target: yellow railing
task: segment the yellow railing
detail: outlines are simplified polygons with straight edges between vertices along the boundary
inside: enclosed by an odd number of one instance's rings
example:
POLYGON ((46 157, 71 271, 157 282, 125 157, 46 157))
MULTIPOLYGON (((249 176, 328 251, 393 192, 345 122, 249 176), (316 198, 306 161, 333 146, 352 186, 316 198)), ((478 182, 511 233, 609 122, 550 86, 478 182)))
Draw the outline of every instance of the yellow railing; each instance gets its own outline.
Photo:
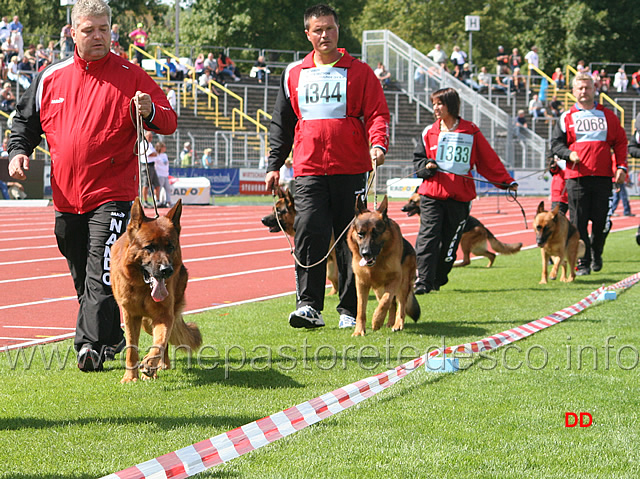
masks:
POLYGON ((617 109, 620 113, 620 119, 621 125, 624 129, 624 109, 617 103, 614 100, 604 93, 600 93, 599 99, 600 103, 604 105, 605 101, 610 104, 613 108, 617 109))
MULTIPOLYGON (((196 95, 195 93, 196 89, 206 94, 208 98, 208 107, 211 111, 212 107, 212 103, 211 105, 212 99, 215 103, 215 107, 213 110, 215 113, 216 118, 215 119, 215 124, 217 128, 219 125, 219 99, 216 95, 212 93, 210 89, 205 88, 195 83, 193 87, 194 95, 194 103, 196 95)), ((210 81, 209 86, 210 88, 212 81, 210 81)))
MULTIPOLYGON (((130 43, 129 48, 129 58, 131 61, 134 52, 138 52, 142 53, 142 55, 147 57, 147 58, 152 60, 162 69, 166 65, 159 60, 161 59, 156 58, 144 50, 130 43)), ((170 81, 170 73, 168 67, 166 70, 166 77, 167 81, 170 81)), ((138 65, 141 67, 142 69, 142 65, 138 65)))
POLYGON ((578 72, 575 68, 570 65, 566 65, 566 72, 565 79, 567 88, 571 89, 571 73, 575 76, 578 72))
MULTIPOLYGON (((246 114, 242 111, 236 108, 233 108, 232 113, 232 131, 234 134, 236 130, 235 125, 235 117, 237 112, 240 119, 245 118, 251 123, 253 123, 256 127, 256 132, 258 133, 260 128, 261 129, 268 134, 268 130, 266 126, 262 125, 259 121, 254 119, 246 114)), ((268 152, 268 146, 265 140, 265 157, 268 152)), ((242 125, 239 127, 242 128, 242 125)))
POLYGON ((538 68, 529 64, 528 77, 528 85, 531 85, 531 74, 532 70, 536 72, 539 75, 547 80, 549 84, 553 86, 553 94, 556 95, 558 90, 557 82, 550 77, 544 72, 538 68))
MULTIPOLYGON (((263 116, 269 120, 272 120, 272 115, 271 115, 263 110, 262 109, 258 109, 256 113, 256 121, 261 125, 260 117, 263 116)), ((258 124, 256 127, 256 132, 258 132, 259 128, 258 124)))
MULTIPOLYGON (((209 83, 220 89, 231 96, 239 101, 240 105, 239 110, 244 112, 244 99, 240 96, 234 92, 230 90, 223 85, 212 79, 209 83)), ((242 122, 243 116, 240 116, 240 122, 239 127, 243 129, 243 124, 242 122)), ((233 119, 233 114, 232 117, 233 119)))

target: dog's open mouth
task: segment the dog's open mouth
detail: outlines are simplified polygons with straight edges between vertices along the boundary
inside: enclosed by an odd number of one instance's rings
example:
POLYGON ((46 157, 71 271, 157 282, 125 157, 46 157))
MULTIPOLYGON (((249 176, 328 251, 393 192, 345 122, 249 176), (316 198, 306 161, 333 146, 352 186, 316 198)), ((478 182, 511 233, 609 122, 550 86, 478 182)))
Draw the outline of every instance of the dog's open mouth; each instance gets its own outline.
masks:
POLYGON ((374 258, 365 259, 363 256, 358 264, 362 267, 366 266, 371 267, 375 265, 376 261, 376 259, 374 258))
POLYGON ((157 278, 150 275, 147 271, 143 269, 143 273, 144 281, 148 284, 150 284, 151 292, 152 299, 157 302, 163 301, 169 294, 166 286, 164 278, 157 278))

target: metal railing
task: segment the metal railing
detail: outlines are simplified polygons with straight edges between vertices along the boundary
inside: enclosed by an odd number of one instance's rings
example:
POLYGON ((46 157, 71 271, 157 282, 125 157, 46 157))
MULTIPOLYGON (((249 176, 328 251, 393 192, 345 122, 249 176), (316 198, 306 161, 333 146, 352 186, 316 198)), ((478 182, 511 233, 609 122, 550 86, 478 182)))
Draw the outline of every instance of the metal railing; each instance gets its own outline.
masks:
POLYGON ((412 100, 429 110, 434 111, 429 99, 431 93, 439 88, 452 87, 458 91, 461 101, 460 113, 463 118, 474 121, 508 168, 528 168, 541 169, 545 167, 547 154, 546 141, 530 130, 516 132, 514 118, 450 74, 443 72, 435 62, 388 30, 371 30, 363 32, 363 60, 371 66, 381 61, 392 74, 393 83, 412 100), (415 81, 415 72, 420 66, 424 71, 424 83, 415 81))

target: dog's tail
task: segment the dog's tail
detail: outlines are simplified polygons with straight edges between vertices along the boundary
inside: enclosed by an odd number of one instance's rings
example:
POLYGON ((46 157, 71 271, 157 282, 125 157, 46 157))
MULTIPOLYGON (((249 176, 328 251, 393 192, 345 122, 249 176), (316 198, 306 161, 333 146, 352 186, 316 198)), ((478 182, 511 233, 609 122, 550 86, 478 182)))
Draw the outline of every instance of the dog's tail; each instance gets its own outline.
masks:
POLYGON ((584 241, 580 239, 578 245, 578 256, 577 254, 578 259, 584 258, 583 257, 586 251, 586 247, 584 241))
POLYGON ((490 230, 485 227, 488 236, 488 240, 493 250, 501 254, 509 255, 510 254, 514 254, 520 251, 523 243, 503 243, 499 240, 492 234, 490 230))
POLYGON ((173 345, 179 347, 187 347, 192 353, 198 350, 202 344, 202 336, 196 323, 192 322, 185 323, 181 316, 176 319, 169 342, 173 345))
POLYGON ((417 322, 421 314, 420 306, 412 290, 407 299, 406 310, 406 314, 415 322, 417 322))

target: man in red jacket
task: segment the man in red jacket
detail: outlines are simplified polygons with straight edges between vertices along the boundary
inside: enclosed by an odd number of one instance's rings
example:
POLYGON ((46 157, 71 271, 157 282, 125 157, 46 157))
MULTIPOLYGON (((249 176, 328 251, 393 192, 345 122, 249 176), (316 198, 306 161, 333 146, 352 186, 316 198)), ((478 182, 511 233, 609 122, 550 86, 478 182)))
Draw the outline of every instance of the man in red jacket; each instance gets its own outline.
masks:
POLYGON ((79 0, 72 9, 72 35, 76 45, 75 55, 40 72, 18 104, 8 147, 10 160, 8 174, 17 179, 25 179, 29 164, 29 157, 45 133, 51 154, 51 183, 55 212, 55 231, 58 247, 67 260, 80 304, 75 339, 79 368, 84 371, 101 370, 104 359, 112 359, 116 349, 123 341, 118 305, 112 295, 110 279, 110 247, 125 230, 132 201, 137 196, 139 172, 135 153, 136 127, 129 113, 130 102, 137 101, 146 129, 165 135, 173 133, 177 125, 177 117, 159 86, 140 68, 110 52, 111 8, 102 0, 79 0))
MULTIPOLYGON (((332 231, 338 236, 350 223, 354 215, 356 196, 365 192, 366 174, 372 170, 372 159, 382 166, 388 145, 389 112, 381 85, 371 68, 337 47, 339 27, 336 11, 326 5, 317 5, 307 9, 304 14, 305 32, 314 49, 303 60, 289 65, 282 76, 281 86, 274 110, 270 133, 271 148, 266 178, 267 189, 271 190, 278 185, 280 169, 293 147, 293 164, 295 180, 295 242, 297 258, 305 267, 319 262, 327 253, 332 231)), ((321 312, 323 308, 326 278, 326 260, 310 269, 296 264, 297 308, 289 317, 290 326, 297 328, 317 328, 325 325, 321 312)), ((336 244, 340 299, 337 309, 340 315, 340 327, 354 327, 357 305, 354 276, 351 267, 351 254, 343 236, 336 244)))
POLYGON ((567 161, 567 166, 564 172, 569 204, 570 220, 577 228, 586 247, 585 255, 578 263, 577 275, 586 275, 593 271, 600 271, 602 267, 602 254, 606 237, 605 233, 611 193, 611 180, 614 175, 616 183, 625 183, 627 167, 627 136, 619 121, 614 113, 595 102, 595 87, 593 78, 588 74, 577 74, 573 81, 573 94, 577 100, 576 104, 568 111, 562 114, 554 129, 551 142, 553 154, 567 161), (591 221, 591 237, 588 231, 588 222, 591 221), (611 154, 613 148, 613 160, 611 154))

